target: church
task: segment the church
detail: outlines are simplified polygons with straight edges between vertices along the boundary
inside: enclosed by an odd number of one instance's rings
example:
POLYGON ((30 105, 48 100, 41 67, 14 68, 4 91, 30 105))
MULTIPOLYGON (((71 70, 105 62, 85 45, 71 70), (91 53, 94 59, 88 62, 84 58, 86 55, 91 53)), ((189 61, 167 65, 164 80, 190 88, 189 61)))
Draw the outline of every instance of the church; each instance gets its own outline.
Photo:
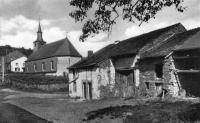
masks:
POLYGON ((43 39, 42 31, 41 27, 40 22, 39 22, 36 41, 33 42, 33 52, 28 58, 25 64, 25 69, 26 73, 32 73, 49 75, 58 76, 66 76, 68 75, 68 71, 66 68, 74 64, 80 60, 81 60, 82 56, 80 54, 72 44, 67 37, 63 39, 47 44, 46 43, 43 39))

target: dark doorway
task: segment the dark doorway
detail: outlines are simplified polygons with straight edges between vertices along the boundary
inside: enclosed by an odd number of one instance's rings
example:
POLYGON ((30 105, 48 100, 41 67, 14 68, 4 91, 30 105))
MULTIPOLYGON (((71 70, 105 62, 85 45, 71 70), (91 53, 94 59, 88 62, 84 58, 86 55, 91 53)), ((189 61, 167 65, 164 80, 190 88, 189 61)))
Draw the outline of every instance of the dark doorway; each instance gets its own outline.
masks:
POLYGON ((88 84, 89 95, 89 99, 92 99, 92 83, 90 81, 88 84))
POLYGON ((157 79, 158 78, 162 78, 163 76, 163 64, 155 64, 155 70, 157 79))
POLYGON ((86 82, 83 82, 83 95, 86 100, 87 98, 87 89, 86 82))
POLYGON ((92 99, 92 83, 90 80, 89 82, 87 81, 88 82, 84 81, 83 84, 83 94, 84 98, 89 100, 92 99))

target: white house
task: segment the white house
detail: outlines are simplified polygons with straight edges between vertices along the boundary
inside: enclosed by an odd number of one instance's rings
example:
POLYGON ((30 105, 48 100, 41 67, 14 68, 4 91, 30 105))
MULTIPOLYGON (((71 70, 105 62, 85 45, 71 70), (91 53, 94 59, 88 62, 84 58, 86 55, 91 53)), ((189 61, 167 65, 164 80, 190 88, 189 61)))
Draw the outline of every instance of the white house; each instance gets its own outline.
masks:
POLYGON ((25 62, 27 59, 26 55, 25 55, 19 51, 17 50, 15 51, 10 53, 6 55, 6 62, 7 66, 6 64, 7 68, 6 67, 7 71, 12 72, 24 72, 25 68, 25 62))

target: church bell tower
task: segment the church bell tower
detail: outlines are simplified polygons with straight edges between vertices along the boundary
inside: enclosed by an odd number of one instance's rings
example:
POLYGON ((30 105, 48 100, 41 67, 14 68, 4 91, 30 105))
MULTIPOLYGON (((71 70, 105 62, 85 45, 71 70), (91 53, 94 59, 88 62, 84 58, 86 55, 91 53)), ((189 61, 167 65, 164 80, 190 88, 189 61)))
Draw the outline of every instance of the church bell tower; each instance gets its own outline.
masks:
POLYGON ((36 41, 33 42, 33 46, 34 44, 33 48, 34 52, 36 51, 44 45, 47 43, 43 40, 42 33, 42 31, 40 23, 40 18, 39 20, 38 30, 37 33, 37 37, 36 41))

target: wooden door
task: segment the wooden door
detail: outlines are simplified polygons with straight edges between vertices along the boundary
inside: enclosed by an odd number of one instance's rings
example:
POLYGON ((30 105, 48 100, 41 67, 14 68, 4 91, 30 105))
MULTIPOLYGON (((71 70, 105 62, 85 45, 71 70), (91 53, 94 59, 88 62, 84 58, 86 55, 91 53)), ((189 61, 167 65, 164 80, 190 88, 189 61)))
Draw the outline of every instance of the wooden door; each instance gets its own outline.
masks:
POLYGON ((134 82, 134 72, 132 71, 121 71, 117 73, 116 76, 118 77, 115 77, 119 80, 117 80, 120 84, 121 87, 119 89, 120 92, 122 97, 130 97, 134 95, 135 90, 134 85, 135 85, 134 82))

